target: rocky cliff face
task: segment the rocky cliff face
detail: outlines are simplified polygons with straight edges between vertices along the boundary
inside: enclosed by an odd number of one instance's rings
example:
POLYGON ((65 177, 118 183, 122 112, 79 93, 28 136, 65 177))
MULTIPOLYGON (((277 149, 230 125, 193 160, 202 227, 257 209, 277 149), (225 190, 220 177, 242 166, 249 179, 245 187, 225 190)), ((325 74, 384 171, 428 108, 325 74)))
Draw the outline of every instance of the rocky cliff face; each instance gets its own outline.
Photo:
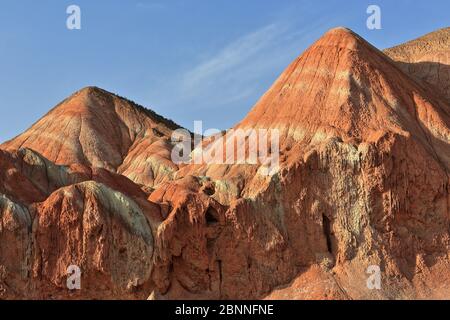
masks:
POLYGON ((226 164, 206 165, 190 164, 179 166, 169 161, 173 145, 169 138, 176 125, 123 99, 97 88, 85 88, 58 106, 22 135, 3 145, 0 153, 0 297, 18 298, 225 299, 271 298, 306 299, 417 298, 450 298, 450 179, 450 106, 441 86, 437 89, 406 72, 395 62, 347 28, 337 28, 330 31, 292 63, 246 117, 234 129, 277 129, 280 133, 280 165, 278 171, 263 176, 259 165, 226 164), (81 290, 67 290, 67 267, 77 265, 82 269, 81 290), (382 283, 380 291, 367 288, 367 267, 380 266, 382 283))

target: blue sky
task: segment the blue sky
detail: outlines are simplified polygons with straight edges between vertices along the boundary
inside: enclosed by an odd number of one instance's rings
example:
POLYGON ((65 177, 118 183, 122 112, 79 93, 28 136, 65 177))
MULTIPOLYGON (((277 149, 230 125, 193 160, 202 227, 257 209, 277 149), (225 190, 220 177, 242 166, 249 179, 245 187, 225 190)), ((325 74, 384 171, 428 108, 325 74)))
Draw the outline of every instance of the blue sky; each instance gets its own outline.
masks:
POLYGON ((450 1, 446 0, 370 0, 289 1, 285 0, 81 0, 3 0, 0 5, 0 141, 4 141, 22 132, 60 101, 82 87, 95 85, 129 98, 191 129, 195 120, 204 120, 204 127, 226 129, 241 120, 254 104, 292 60, 331 27, 348 26, 379 48, 385 48, 414 38, 439 28, 449 26, 450 1), (73 4, 81 7, 82 30, 68 30, 66 26, 66 8, 73 4), (382 12, 382 30, 368 30, 366 9, 371 4, 380 5, 382 12))

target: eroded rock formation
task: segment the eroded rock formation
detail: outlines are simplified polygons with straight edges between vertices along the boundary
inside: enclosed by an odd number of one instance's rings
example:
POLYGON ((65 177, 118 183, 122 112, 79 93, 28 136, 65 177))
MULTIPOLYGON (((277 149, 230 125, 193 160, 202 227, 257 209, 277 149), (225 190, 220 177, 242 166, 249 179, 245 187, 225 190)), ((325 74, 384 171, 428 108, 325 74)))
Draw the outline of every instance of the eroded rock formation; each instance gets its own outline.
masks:
POLYGON ((398 63, 401 68, 420 82, 428 85, 436 89, 443 98, 448 102, 450 99, 450 56, 449 52, 450 46, 450 28, 445 28, 426 35, 422 37, 384 51, 389 56, 398 63))
MULTIPOLYGON (((291 64, 245 118, 232 129, 277 129, 280 133, 280 170, 262 176, 260 166, 247 164, 177 165, 171 162, 171 133, 179 126, 124 99, 97 88, 83 89, 59 105, 23 134, 0 147, 0 298, 17 298, 220 299, 284 298, 291 299, 432 298, 450 298, 450 105, 446 93, 449 77, 439 68, 417 74, 404 69, 400 62, 416 63, 422 59, 416 56, 424 45, 413 42, 388 51, 390 58, 348 29, 336 28, 327 33, 291 64), (367 267, 377 265, 383 273, 381 290, 370 290, 367 286, 367 267), (67 290, 67 267, 77 265, 82 271, 81 290, 67 290)), ((447 29, 428 39, 436 51, 449 53, 447 29)), ((438 59, 440 63, 448 68, 448 62, 438 59)))

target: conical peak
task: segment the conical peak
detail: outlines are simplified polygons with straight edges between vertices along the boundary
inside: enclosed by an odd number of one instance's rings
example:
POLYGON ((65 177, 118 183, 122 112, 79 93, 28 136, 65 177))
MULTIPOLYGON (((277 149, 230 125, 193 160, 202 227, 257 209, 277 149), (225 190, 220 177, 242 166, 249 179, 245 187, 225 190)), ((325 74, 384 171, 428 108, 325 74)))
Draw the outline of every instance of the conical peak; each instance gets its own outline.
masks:
POLYGON ((112 93, 95 86, 87 86, 75 92, 71 97, 72 98, 78 97, 83 98, 89 98, 103 96, 107 96, 112 97, 115 95, 112 93))
POLYGON ((91 93, 102 91, 105 91, 95 86, 88 86, 83 88, 79 90, 78 89, 78 93, 90 94, 91 93))
POLYGON ((352 35, 357 35, 352 30, 346 27, 338 26, 340 27, 331 28, 333 29, 328 30, 326 34, 342 34, 351 36, 352 35))
MULTIPOLYGON (((359 141, 368 141, 374 137, 374 133, 387 131, 396 132, 410 131, 420 135, 421 131, 416 120, 415 108, 427 108, 425 103, 420 104, 414 100, 427 100, 417 97, 423 93, 415 82, 397 68, 386 56, 355 33, 347 28, 336 28, 329 31, 286 69, 272 87, 259 101, 238 127, 280 128, 297 141, 315 141, 314 136, 321 133, 325 136, 330 135, 338 135, 342 138, 355 139, 359 141)), ((439 118, 438 111, 428 111, 432 112, 439 118)))
POLYGON ((356 50, 361 45, 369 45, 364 39, 350 29, 343 27, 337 27, 330 30, 323 35, 316 43, 313 47, 322 46, 330 46, 349 49, 350 50, 356 50))
POLYGON ((182 127, 171 120, 164 117, 158 114, 152 110, 144 107, 133 101, 111 92, 95 86, 87 86, 77 91, 57 105, 57 106, 49 112, 56 111, 62 113, 68 111, 74 113, 94 113, 99 114, 101 111, 117 113, 117 109, 124 110, 127 114, 131 110, 143 121, 150 120, 156 123, 159 123, 165 126, 169 129, 174 130, 178 129, 182 127))

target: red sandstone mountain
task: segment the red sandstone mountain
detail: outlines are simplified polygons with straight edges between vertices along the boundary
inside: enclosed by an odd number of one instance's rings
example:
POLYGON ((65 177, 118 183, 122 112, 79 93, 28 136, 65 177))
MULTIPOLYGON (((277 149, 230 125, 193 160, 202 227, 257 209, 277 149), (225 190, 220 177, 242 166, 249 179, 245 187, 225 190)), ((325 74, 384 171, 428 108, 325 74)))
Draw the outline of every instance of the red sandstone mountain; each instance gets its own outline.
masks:
POLYGON ((58 105, 24 133, 3 145, 6 150, 12 150, 22 148, 29 148, 35 150, 54 163, 63 165, 77 163, 88 166, 104 168, 124 175, 138 183, 152 186, 154 182, 168 178, 178 168, 170 160, 170 139, 172 131, 180 127, 175 124, 127 100, 95 87, 89 87, 79 91, 58 105))
MULTIPOLYGON (((430 83, 404 72, 399 65, 350 30, 338 27, 330 31, 293 62, 235 129, 260 128, 280 130, 281 154, 280 170, 270 176, 263 176, 256 165, 185 165, 180 168, 170 161, 170 136, 176 125, 123 99, 97 88, 84 89, 63 102, 22 135, 3 145, 0 151, 0 241, 11 245, 0 245, 0 298, 186 298, 245 299, 249 298, 326 299, 399 298, 450 298, 450 197, 449 193, 450 147, 450 106, 441 88, 447 88, 449 82, 430 83), (69 292, 66 287, 68 265, 78 265, 83 270, 81 291, 69 292), (366 269, 377 264, 382 270, 382 290, 368 290, 366 269)), ((409 59, 399 53, 395 60, 409 59)), ((434 43, 434 49, 449 50, 434 43)))
POLYGON ((420 82, 427 84, 437 89, 444 99, 448 102, 450 99, 450 56, 449 52, 450 48, 450 28, 444 28, 398 46, 383 51, 394 60, 397 61, 400 67, 420 82))

